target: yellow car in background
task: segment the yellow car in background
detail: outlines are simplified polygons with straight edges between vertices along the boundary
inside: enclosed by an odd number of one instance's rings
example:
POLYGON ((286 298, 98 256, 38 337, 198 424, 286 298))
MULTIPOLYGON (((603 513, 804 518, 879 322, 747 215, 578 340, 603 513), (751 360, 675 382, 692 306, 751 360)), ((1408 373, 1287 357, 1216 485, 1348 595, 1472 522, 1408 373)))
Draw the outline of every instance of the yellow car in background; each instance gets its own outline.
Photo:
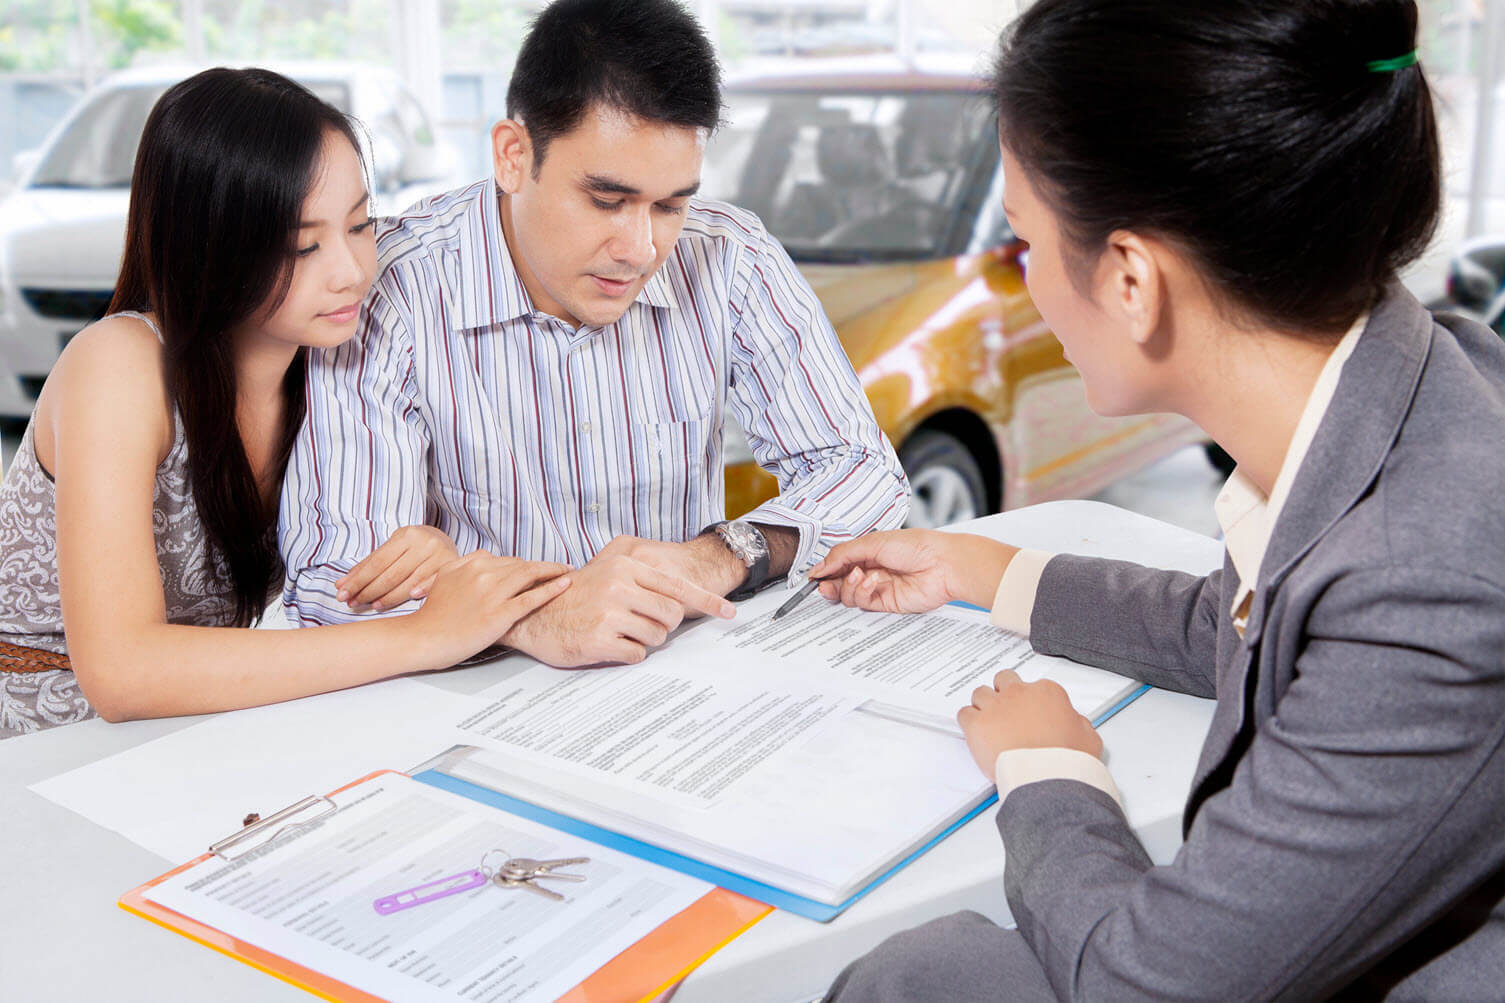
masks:
MULTIPOLYGON (((1205 435, 1187 420, 1166 414, 1105 420, 1089 410, 1080 378, 1033 306, 1023 281, 1024 246, 1011 234, 1001 208, 1002 184, 995 120, 982 83, 970 76, 906 72, 769 78, 739 82, 728 88, 729 120, 706 151, 706 192, 755 212, 788 250, 820 299, 866 391, 880 425, 894 445, 914 488, 909 525, 936 526, 1047 500, 1085 496, 1205 435)), ((775 479, 757 466, 740 430, 729 422, 726 440, 727 512, 733 518, 778 493, 775 479)))

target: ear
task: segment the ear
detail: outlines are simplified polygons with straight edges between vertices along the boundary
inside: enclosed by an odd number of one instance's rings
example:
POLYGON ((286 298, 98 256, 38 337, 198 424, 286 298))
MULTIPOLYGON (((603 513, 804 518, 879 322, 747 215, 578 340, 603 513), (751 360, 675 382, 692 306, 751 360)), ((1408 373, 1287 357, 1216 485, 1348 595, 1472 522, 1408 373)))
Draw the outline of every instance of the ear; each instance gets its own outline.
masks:
POLYGON ((531 141, 527 131, 520 120, 504 119, 496 122, 491 131, 494 178, 499 187, 506 193, 515 194, 520 190, 524 178, 530 176, 532 165, 531 141))
POLYGON ((1160 326, 1164 291, 1162 264, 1160 259, 1161 245, 1128 231, 1116 231, 1108 237, 1106 250, 1100 259, 1099 290, 1103 302, 1123 318, 1127 332, 1137 344, 1146 345, 1160 326))

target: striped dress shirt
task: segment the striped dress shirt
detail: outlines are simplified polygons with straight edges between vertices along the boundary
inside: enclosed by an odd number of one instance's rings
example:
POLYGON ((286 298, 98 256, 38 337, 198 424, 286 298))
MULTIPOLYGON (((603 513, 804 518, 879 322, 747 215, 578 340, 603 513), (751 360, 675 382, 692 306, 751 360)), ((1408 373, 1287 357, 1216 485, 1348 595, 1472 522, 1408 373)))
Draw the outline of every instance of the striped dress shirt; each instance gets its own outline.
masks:
POLYGON ((778 477, 782 492, 746 518, 799 531, 795 572, 810 566, 838 541, 902 523, 908 507, 909 484, 814 293, 754 215, 722 203, 693 198, 677 245, 617 323, 573 328, 534 308, 508 252, 492 184, 487 181, 422 202, 382 225, 378 238, 379 272, 354 338, 337 348, 309 353, 306 420, 290 458, 282 495, 279 536, 288 576, 283 596, 292 619, 306 625, 363 619, 335 598, 335 581, 403 525, 426 523, 444 530, 460 548, 581 565, 619 534, 682 542, 724 516, 723 426, 729 406, 759 463, 778 477))

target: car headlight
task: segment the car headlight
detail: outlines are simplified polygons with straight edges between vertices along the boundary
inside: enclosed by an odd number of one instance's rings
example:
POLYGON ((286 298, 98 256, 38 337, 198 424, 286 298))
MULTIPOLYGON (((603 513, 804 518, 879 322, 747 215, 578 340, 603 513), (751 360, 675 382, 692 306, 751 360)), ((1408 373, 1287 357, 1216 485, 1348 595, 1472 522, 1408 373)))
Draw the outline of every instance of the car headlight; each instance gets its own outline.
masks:
POLYGON ((755 458, 751 450, 744 433, 737 421, 729 413, 725 415, 723 438, 724 466, 755 462, 755 458))

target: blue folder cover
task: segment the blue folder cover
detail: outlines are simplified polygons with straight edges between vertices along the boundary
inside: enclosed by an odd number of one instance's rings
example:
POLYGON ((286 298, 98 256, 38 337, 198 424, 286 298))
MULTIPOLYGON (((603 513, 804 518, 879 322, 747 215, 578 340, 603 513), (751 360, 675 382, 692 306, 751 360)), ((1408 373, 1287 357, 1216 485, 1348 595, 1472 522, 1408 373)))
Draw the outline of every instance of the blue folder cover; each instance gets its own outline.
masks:
MULTIPOLYGON (((959 818, 933 839, 880 875, 842 902, 833 905, 803 897, 745 876, 554 811, 435 770, 428 770, 416 775, 415 779, 619 851, 712 883, 767 904, 822 922, 831 920, 957 829, 997 801, 996 792, 959 818)), ((1098 727, 1151 688, 1143 684, 1091 722, 1098 727)))

